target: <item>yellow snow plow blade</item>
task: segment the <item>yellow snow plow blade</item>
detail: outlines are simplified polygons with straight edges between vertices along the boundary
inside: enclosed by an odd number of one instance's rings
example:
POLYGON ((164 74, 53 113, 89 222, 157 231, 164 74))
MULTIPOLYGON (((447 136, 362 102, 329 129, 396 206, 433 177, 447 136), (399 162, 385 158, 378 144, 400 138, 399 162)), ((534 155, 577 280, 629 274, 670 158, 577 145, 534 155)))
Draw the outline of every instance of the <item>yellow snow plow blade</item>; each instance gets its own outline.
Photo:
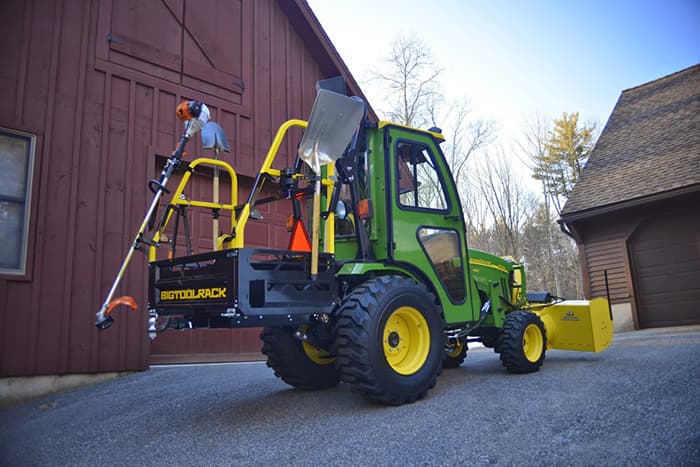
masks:
POLYGON ((612 341, 613 333, 613 323, 611 319, 607 299, 598 298, 591 301, 568 300, 541 308, 534 308, 530 310, 539 315, 545 327, 548 349, 600 352, 608 348, 612 341))

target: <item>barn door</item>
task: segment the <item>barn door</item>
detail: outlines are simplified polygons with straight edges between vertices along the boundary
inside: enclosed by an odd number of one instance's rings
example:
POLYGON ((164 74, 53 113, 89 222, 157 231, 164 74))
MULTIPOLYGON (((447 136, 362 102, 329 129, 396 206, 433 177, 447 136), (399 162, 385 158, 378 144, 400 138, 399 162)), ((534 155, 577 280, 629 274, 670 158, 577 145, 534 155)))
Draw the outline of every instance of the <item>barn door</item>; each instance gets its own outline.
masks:
POLYGON ((113 62, 176 82, 180 81, 182 62, 182 40, 183 6, 181 2, 164 0, 157 0, 145 2, 137 0, 103 0, 100 4, 100 32, 98 36, 98 57, 113 62), (106 48, 102 46, 106 40, 106 48))
POLYGON ((183 84, 193 87, 212 86, 239 94, 243 92, 245 85, 243 78, 243 59, 244 49, 251 46, 243 43, 243 33, 245 29, 243 19, 246 13, 242 1, 198 0, 194 2, 187 2, 185 16, 183 84))
MULTIPOLYGON (((252 93, 244 91, 246 78, 252 75, 252 0, 99 0, 98 26, 95 47, 95 68, 111 78, 104 83, 119 112, 111 112, 110 116, 125 132, 110 139, 116 147, 125 148, 130 138, 135 138, 134 157, 140 162, 146 154, 142 142, 157 149, 158 154, 169 154, 172 142, 179 137, 182 126, 173 113, 179 100, 192 98, 201 99, 210 104, 213 119, 223 126, 235 153, 223 157, 247 161, 252 158, 252 93), (124 120, 138 117, 133 134, 127 133, 132 126, 124 120), (129 92, 143 97, 134 98, 132 106, 129 92), (152 119, 152 127, 147 126, 147 115, 152 119)), ((167 331, 150 344, 151 363, 165 363, 232 360, 260 358, 259 329, 217 330, 167 331)), ((189 218, 194 248, 211 246, 211 213, 191 211, 189 218)), ((191 182, 191 192, 201 200, 211 194, 211 177, 204 171, 191 182)), ((260 239, 261 246, 268 246, 275 241, 270 228, 255 224, 250 227, 252 238, 260 239)), ((163 160, 151 159, 152 176, 158 176, 163 160)), ((196 156, 209 154, 199 154, 196 141, 188 147, 196 156)), ((226 192, 227 179, 223 176, 221 191, 226 192)), ((184 254, 184 248, 179 248, 179 254, 184 254)), ((143 177, 144 191, 147 178, 143 177)))
POLYGON ((237 104, 245 104, 243 97, 247 78, 250 74, 252 41, 251 36, 252 6, 250 1, 242 0, 225 1, 221 0, 103 0, 100 4, 100 21, 97 52, 98 58, 113 62, 237 104))

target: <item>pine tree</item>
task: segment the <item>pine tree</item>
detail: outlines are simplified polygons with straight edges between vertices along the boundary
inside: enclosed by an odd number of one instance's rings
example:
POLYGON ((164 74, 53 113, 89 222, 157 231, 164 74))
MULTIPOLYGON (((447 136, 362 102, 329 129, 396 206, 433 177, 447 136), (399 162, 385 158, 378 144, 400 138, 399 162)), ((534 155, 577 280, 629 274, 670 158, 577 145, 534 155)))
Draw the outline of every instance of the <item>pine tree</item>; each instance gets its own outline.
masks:
POLYGON ((557 213, 561 212, 562 201, 568 197, 579 178, 593 146, 593 139, 594 127, 590 125, 579 126, 579 112, 570 115, 564 112, 561 119, 554 119, 552 128, 548 133, 543 152, 534 159, 534 178, 543 182, 546 194, 551 198, 557 213))

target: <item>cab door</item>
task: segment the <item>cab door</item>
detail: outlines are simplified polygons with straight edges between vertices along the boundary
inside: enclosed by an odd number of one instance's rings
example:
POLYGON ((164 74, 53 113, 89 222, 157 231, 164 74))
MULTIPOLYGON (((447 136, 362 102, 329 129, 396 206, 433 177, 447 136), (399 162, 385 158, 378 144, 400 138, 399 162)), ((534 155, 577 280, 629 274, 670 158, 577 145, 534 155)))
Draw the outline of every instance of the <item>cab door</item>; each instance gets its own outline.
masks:
POLYGON ((385 139, 385 152, 389 154, 387 187, 391 187, 387 197, 390 201, 388 210, 390 259, 408 269, 422 273, 436 288, 448 324, 475 320, 471 298, 472 292, 468 278, 466 238, 461 205, 457 194, 457 190, 443 155, 437 143, 438 135, 396 126, 387 126, 388 135, 385 139))

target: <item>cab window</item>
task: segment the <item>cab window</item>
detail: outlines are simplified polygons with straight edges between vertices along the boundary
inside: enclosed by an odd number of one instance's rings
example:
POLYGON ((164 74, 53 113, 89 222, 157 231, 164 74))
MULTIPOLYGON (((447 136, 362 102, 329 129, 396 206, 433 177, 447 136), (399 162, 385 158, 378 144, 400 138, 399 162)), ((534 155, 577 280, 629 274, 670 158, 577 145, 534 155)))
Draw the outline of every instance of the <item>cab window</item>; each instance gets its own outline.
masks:
POLYGON ((399 206, 407 208, 423 209, 443 211, 447 209, 445 190, 435 167, 435 161, 428 147, 419 143, 399 141, 396 147, 396 168, 399 206))
POLYGON ((430 261, 438 277, 443 284, 451 300, 455 303, 463 301, 466 297, 466 290, 462 257, 460 247, 460 241, 458 233, 454 230, 441 228, 423 227, 418 230, 418 238, 430 261))

